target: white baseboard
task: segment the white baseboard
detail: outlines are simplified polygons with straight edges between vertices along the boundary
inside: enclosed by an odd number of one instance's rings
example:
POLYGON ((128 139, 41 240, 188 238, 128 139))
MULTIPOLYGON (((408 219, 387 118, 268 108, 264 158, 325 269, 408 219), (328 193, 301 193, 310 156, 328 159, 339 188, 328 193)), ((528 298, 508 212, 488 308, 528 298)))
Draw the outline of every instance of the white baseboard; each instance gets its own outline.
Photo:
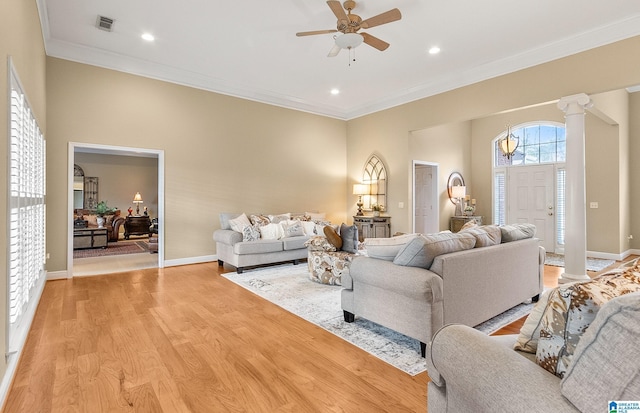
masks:
POLYGON ((66 279, 71 278, 70 273, 66 270, 60 270, 62 271, 48 272, 47 273, 47 281, 52 280, 66 279))
POLYGON ((640 254, 640 250, 628 250, 619 254, 599 252, 595 251, 587 251, 587 257, 595 258, 612 260, 621 261, 631 255, 636 254, 640 254))
POLYGON ((191 257, 178 259, 168 260, 164 260, 164 266, 167 267, 195 264, 202 263, 217 261, 217 255, 206 255, 208 256, 191 257))

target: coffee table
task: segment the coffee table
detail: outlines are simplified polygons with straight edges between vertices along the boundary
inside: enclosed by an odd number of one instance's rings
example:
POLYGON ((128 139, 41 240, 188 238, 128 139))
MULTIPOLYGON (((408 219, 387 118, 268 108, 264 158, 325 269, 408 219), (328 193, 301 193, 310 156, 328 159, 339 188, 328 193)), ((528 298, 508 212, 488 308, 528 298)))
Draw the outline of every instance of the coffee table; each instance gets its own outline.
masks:
POLYGON ((73 241, 73 249, 106 248, 108 244, 107 228, 74 228, 73 241))

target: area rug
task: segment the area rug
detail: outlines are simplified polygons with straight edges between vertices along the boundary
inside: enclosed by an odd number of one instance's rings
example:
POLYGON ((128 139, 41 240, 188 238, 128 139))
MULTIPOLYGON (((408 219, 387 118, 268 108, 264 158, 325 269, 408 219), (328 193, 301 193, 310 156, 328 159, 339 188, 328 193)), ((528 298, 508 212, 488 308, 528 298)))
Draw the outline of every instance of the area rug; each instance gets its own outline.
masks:
MULTIPOLYGON (((242 275, 234 272, 222 274, 222 276, 263 298, 308 321, 313 323, 364 350, 410 375, 416 375, 426 370, 426 360, 420 356, 420 346, 418 341, 364 319, 356 317, 354 324, 344 322, 340 301, 341 286, 324 285, 311 281, 308 277, 308 269, 306 264, 295 265, 287 264, 277 266, 246 271, 242 275)), ((481 331, 489 334, 529 313, 533 304, 522 304, 476 327, 481 331)))
POLYGON ((90 258, 107 256, 132 254, 148 252, 148 245, 147 241, 135 241, 131 242, 109 242, 107 248, 83 249, 73 251, 73 259, 82 258, 90 258))
MULTIPOLYGON (((596 272, 601 271, 616 262, 613 260, 591 258, 587 257, 586 270, 588 271, 592 271, 596 272)), ((564 267, 564 255, 552 253, 546 253, 545 265, 555 266, 560 267, 564 267)))

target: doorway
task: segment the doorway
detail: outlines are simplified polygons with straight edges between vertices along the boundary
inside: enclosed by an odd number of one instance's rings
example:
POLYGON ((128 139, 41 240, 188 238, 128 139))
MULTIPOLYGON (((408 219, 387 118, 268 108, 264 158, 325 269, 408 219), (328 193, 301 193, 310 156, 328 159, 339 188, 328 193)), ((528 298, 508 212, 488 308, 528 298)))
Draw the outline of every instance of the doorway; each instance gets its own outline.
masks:
POLYGON ((439 227, 438 188, 438 164, 413 160, 413 233, 419 233, 426 234, 438 232, 439 227))
MULTIPOLYGON (((74 260, 73 239, 73 213, 68 214, 67 276, 70 278, 74 276, 125 271, 144 268, 164 268, 164 213, 164 151, 140 148, 133 148, 70 142, 68 161, 69 180, 68 209, 71 213, 74 209, 74 168, 77 156, 90 154, 91 156, 109 158, 117 163, 121 160, 131 163, 130 158, 138 158, 142 163, 144 158, 153 159, 145 176, 149 173, 156 174, 153 178, 157 183, 152 181, 147 183, 147 188, 153 188, 152 192, 157 192, 157 210, 152 216, 157 217, 160 224, 157 230, 157 254, 141 254, 115 255, 103 257, 74 260)), ((114 193, 128 198, 123 205, 130 203, 129 195, 133 198, 133 194, 122 195, 115 190, 112 183, 110 190, 111 197, 114 193)), ((125 217, 127 213, 126 206, 119 205, 121 212, 125 217)), ((102 200, 106 200, 104 195, 102 200)), ((141 238, 140 241, 146 241, 141 238)))
POLYGON ((536 225, 536 237, 541 240, 541 245, 548 251, 555 251, 555 243, 555 168, 553 164, 524 166, 509 168, 508 173, 509 179, 507 191, 509 197, 508 208, 508 215, 509 222, 520 223, 530 223, 536 225))

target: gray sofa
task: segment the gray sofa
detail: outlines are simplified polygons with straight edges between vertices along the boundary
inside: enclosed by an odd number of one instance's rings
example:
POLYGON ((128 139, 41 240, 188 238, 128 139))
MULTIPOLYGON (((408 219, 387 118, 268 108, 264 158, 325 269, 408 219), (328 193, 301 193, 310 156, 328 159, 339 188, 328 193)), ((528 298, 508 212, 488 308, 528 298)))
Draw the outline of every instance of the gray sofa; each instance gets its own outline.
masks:
POLYGON ((512 350, 517 335, 499 336, 488 336, 464 325, 447 325, 436 333, 430 346, 427 366, 430 379, 428 386, 428 409, 429 413, 446 412, 489 412, 512 411, 559 412, 602 412, 611 410, 609 401, 640 401, 640 348, 637 344, 640 337, 640 293, 636 292, 615 298, 603 305, 577 345, 570 367, 562 379, 544 369, 535 363, 535 355, 512 350))
POLYGON ((216 251, 219 265, 226 263, 236 267, 238 274, 242 273, 245 268, 249 267, 281 262, 293 261, 294 266, 298 264, 301 259, 307 259, 307 248, 304 244, 311 236, 296 236, 279 239, 260 239, 252 241, 243 241, 243 234, 232 229, 228 221, 242 215, 238 213, 220 213, 220 220, 221 228, 214 231, 213 238, 216 243, 216 251))
MULTIPOLYGON (((353 322, 359 316, 418 340, 421 344, 421 352, 424 357, 426 345, 438 329, 449 322, 475 326, 529 299, 536 299, 543 290, 543 268, 545 252, 534 237, 495 245, 442 254, 436 257, 428 268, 398 265, 384 259, 368 257, 354 257, 349 273, 342 276, 341 304, 346 322, 353 322)), ((458 234, 449 234, 452 238, 458 234)))

